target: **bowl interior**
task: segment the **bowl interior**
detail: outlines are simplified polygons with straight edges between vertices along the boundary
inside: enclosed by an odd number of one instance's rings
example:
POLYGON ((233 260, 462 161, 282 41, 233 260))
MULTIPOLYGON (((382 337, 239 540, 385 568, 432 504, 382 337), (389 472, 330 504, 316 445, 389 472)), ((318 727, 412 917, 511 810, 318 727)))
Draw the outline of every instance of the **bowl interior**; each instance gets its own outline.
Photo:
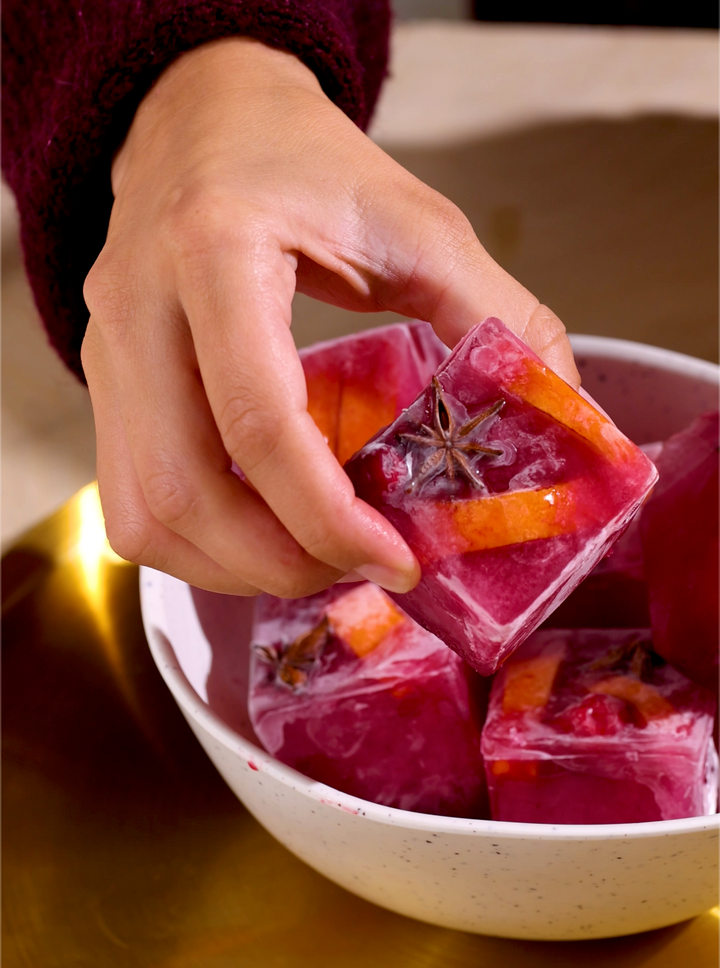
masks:
MULTIPOLYGON (((584 386, 638 444, 663 439, 683 428, 697 415, 718 406, 719 369, 715 365, 668 351, 629 342, 598 337, 574 336, 572 340, 584 386)), ((168 607, 165 611, 168 635, 180 668, 188 683, 214 716, 241 737, 256 746, 261 746, 250 724, 247 705, 250 638, 254 600, 222 595, 191 588, 194 615, 188 616, 187 609, 168 607)))
POLYGON ((638 445, 666 439, 684 428, 701 413, 718 409, 720 370, 717 365, 668 350, 629 341, 584 335, 571 335, 570 337, 583 386, 609 414, 623 432, 638 445))

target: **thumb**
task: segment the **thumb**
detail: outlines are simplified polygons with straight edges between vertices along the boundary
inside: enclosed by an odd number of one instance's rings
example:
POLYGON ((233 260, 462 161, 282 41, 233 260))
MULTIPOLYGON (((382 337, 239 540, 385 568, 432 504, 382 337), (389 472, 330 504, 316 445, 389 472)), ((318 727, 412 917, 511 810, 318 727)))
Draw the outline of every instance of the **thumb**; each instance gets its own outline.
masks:
POLYGON ((405 198, 395 201, 393 225, 389 226, 392 249, 384 264, 393 266, 392 277, 381 296, 386 308, 430 321, 439 336, 451 348, 474 325, 488 316, 497 316, 559 375, 576 389, 581 383, 565 328, 558 316, 493 260, 478 240, 469 222, 456 206, 439 194, 418 183, 424 194, 420 205, 411 190, 405 198))

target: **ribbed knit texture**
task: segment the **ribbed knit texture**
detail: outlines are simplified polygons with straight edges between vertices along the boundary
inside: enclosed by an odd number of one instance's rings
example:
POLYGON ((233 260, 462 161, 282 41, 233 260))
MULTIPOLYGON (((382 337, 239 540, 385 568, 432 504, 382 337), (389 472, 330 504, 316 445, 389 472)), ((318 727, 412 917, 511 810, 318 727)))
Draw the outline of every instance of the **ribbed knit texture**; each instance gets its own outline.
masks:
POLYGON ((51 341, 71 369, 82 379, 80 348, 89 315, 82 296, 83 281, 104 243, 111 209, 110 163, 144 94, 161 71, 181 53, 210 40, 232 35, 246 35, 295 54, 316 74, 326 94, 361 128, 366 126, 386 70, 390 14, 386 0, 18 0, 5 0, 3 7, 3 92, 2 169, 18 203, 26 268, 35 299, 51 341))

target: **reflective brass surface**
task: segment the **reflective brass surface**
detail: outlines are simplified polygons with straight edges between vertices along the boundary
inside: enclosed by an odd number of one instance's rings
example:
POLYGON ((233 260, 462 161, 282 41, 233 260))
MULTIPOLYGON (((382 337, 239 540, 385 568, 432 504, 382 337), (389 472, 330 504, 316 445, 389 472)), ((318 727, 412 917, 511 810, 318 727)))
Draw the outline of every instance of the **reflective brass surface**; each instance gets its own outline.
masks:
POLYGON ((714 968, 718 963, 718 909, 690 922, 638 936, 594 942, 539 943, 504 940, 454 932, 406 919, 360 900, 315 873, 274 841, 231 794, 199 747, 152 663, 141 626, 137 568, 118 562, 104 543, 93 488, 84 491, 13 547, 3 559, 3 968, 269 968, 275 966, 326 968, 439 968, 625 966, 714 968))

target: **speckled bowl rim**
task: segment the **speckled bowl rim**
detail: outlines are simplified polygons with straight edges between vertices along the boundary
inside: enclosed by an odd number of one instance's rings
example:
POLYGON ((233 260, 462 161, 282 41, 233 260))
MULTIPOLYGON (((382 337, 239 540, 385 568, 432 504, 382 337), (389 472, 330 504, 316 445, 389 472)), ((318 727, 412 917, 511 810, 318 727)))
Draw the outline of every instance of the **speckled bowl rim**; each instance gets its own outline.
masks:
MULTIPOLYGON (((285 765, 226 725, 201 698, 185 676, 170 642, 162 595, 159 590, 165 582, 177 581, 162 573, 142 566, 140 570, 140 590, 142 617, 152 656, 163 678, 183 712, 228 750, 240 756, 251 768, 261 772, 316 802, 367 818, 381 824, 398 826, 411 830, 474 836, 488 836, 551 841, 620 840, 662 837, 720 829, 720 814, 672 820, 641 823, 590 825, 571 824, 563 825, 523 823, 443 817, 387 807, 349 795, 313 780, 285 765), (157 576, 157 581, 144 580, 151 575, 157 576)), ((682 373, 710 382, 720 381, 720 367, 710 362, 646 344, 606 337, 570 334, 573 352, 624 360, 682 373)), ((188 607, 194 608, 188 586, 188 607)))
POLYGON ((568 334, 574 353, 603 357, 607 359, 618 359, 669 371, 677 372, 709 382, 717 382, 720 386, 720 366, 711 362, 693 357, 671 350, 647 344, 622 339, 582 334, 568 334))

